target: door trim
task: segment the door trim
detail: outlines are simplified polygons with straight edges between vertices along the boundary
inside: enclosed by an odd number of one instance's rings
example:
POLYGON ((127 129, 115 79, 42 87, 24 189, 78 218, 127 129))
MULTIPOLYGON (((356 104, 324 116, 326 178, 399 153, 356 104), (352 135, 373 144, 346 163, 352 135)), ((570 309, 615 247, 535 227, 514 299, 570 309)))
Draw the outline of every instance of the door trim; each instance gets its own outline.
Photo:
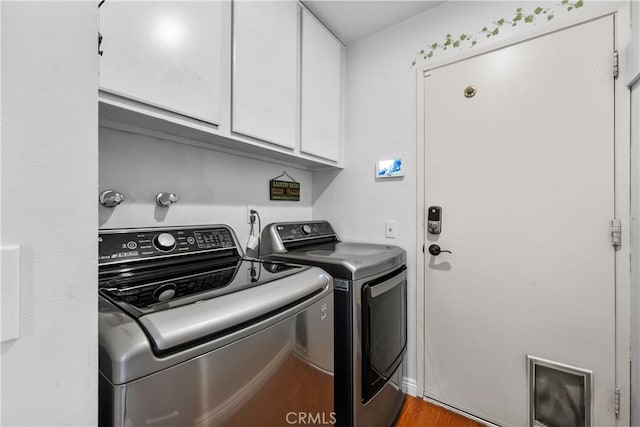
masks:
MULTIPOLYGON (((615 377, 616 385, 620 392, 620 414, 616 425, 630 425, 630 383, 631 367, 630 356, 631 319, 630 306, 631 267, 630 234, 631 223, 630 212, 631 171, 630 134, 631 113, 630 109, 631 95, 630 90, 625 83, 628 78, 625 64, 627 59, 625 50, 620 51, 619 46, 626 46, 631 39, 630 22, 631 18, 630 3, 625 3, 618 9, 608 13, 585 17, 581 20, 568 25, 553 27, 509 39, 501 43, 484 48, 479 48, 471 54, 462 55, 420 67, 416 71, 416 192, 416 286, 417 298, 416 307, 417 397, 429 400, 425 395, 426 374, 425 363, 426 328, 424 311, 426 306, 425 297, 425 278, 426 258, 424 250, 426 241, 425 222, 426 213, 425 198, 425 138, 424 79, 428 78, 428 71, 521 43, 612 15, 614 19, 614 44, 612 52, 617 49, 620 53, 619 77, 614 82, 614 199, 614 211, 616 216, 622 223, 623 234, 621 246, 615 251, 615 377)), ((613 403, 614 389, 611 394, 613 403)))

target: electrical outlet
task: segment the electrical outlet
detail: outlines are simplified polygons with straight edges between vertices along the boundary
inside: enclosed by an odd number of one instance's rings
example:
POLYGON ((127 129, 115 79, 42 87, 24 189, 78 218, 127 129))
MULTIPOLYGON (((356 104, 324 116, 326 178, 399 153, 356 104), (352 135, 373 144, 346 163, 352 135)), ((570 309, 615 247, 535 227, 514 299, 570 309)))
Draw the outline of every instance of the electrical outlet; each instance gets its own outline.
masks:
MULTIPOLYGON (((246 216, 247 224, 251 224, 251 210, 257 210, 257 207, 254 205, 248 205, 247 208, 246 212, 246 216)), ((257 218, 256 219, 257 221, 257 218)))
POLYGON ((396 238, 397 236, 397 221, 395 220, 386 220, 385 223, 385 237, 388 238, 396 238))

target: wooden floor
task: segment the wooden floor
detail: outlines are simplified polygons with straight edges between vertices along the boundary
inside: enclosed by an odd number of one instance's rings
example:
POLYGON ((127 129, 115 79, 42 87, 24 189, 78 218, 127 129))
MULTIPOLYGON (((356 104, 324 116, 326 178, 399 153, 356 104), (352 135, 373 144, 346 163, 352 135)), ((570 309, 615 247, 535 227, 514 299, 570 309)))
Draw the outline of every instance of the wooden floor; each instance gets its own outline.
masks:
POLYGON ((457 414, 435 405, 426 402, 421 399, 407 395, 403 409, 396 423, 396 427, 482 427, 484 425, 457 414))

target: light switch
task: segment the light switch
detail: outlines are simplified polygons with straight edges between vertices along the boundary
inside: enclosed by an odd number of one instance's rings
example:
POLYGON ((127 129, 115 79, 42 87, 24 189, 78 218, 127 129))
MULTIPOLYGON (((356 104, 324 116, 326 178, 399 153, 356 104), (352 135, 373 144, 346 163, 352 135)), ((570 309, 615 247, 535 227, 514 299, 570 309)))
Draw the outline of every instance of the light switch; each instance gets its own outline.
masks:
POLYGON ((20 246, 8 246, 0 248, 0 268, 1 272, 0 293, 0 310, 1 317, 0 342, 5 342, 15 340, 20 337, 20 246))
POLYGON ((385 236, 388 238, 396 238, 397 236, 396 227, 397 229, 397 222, 394 220, 386 220, 385 223, 385 236))

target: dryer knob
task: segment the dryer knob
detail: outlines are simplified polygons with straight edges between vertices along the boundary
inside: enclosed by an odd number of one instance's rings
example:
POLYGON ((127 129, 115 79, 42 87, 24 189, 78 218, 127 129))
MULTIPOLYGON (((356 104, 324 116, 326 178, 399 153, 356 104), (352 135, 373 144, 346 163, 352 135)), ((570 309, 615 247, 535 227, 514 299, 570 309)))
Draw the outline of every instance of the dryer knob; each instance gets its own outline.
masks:
POLYGON ((173 235, 169 233, 162 233, 155 236, 153 242, 155 246, 158 250, 167 252, 173 250, 176 245, 176 241, 173 235))
POLYGON ((311 234, 311 228, 309 225, 305 224, 306 225, 302 225, 300 229, 301 229, 302 234, 307 235, 307 236, 311 234))

